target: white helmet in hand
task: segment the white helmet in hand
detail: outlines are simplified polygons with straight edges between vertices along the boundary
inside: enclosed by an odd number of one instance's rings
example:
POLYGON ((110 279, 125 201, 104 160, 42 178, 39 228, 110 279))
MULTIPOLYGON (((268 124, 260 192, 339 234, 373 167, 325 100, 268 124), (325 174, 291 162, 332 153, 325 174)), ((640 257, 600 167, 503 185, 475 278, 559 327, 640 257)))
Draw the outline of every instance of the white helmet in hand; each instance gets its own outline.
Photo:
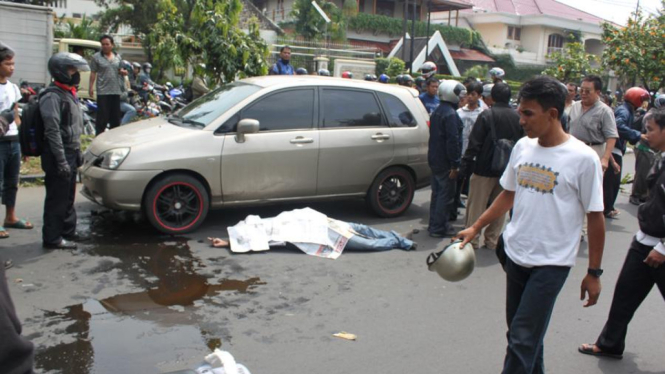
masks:
POLYGON ((448 245, 440 252, 431 253, 427 259, 428 270, 437 272, 439 276, 445 280, 453 282, 461 281, 469 276, 473 272, 475 265, 475 252, 471 244, 467 243, 464 247, 460 247, 461 241, 458 240, 448 245))

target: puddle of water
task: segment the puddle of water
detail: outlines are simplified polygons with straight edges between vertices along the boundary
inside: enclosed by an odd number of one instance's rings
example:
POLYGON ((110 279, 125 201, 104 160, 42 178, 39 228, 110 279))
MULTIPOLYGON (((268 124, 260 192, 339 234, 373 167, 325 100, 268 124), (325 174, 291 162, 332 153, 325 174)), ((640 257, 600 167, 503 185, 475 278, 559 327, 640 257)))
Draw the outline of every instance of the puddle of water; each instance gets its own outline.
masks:
MULTIPOLYGON (((91 299, 81 304, 68 307, 64 313, 45 312, 44 319, 32 322, 41 325, 33 329, 54 339, 39 347, 35 359, 37 368, 49 373, 56 372, 77 374, 98 373, 154 373, 159 363, 170 363, 201 356, 206 346, 212 350, 224 345, 219 332, 205 330, 201 328, 205 321, 194 312, 198 306, 211 302, 224 308, 222 292, 252 293, 259 285, 265 284, 259 278, 214 280, 198 273, 205 265, 191 254, 186 238, 159 235, 145 223, 136 223, 131 215, 106 213, 93 215, 82 215, 79 224, 82 248, 79 254, 116 258, 121 261, 102 260, 94 269, 85 270, 89 274, 107 272, 115 268, 134 285, 147 291, 118 295, 100 300, 91 299)), ((215 260, 216 270, 227 268, 227 273, 237 273, 236 264, 226 262, 215 260)), ((102 283, 100 287, 113 287, 113 280, 107 285, 102 283)))
POLYGON ((206 296, 217 296, 221 291, 251 292, 258 286, 264 284, 258 277, 245 280, 223 279, 219 284, 189 283, 184 288, 171 290, 158 288, 143 292, 119 295, 97 301, 92 299, 80 304, 68 307, 64 313, 46 312, 43 323, 59 334, 59 338, 67 337, 68 342, 60 344, 38 351, 35 358, 37 368, 42 370, 76 374, 99 373, 142 373, 157 372, 156 364, 162 362, 172 362, 176 359, 200 355, 203 345, 213 350, 222 346, 222 340, 211 333, 200 329, 198 322, 191 313, 186 313, 185 307, 206 296))

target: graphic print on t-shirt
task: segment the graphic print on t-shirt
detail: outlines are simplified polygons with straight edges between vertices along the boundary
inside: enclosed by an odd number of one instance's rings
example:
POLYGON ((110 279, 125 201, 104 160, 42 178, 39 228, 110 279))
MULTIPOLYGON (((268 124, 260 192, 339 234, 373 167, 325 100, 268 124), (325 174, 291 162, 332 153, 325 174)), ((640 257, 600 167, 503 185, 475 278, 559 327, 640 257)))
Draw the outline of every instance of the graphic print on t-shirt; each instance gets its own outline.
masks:
POLYGON ((554 171, 550 168, 543 165, 530 163, 526 163, 518 166, 517 180, 519 185, 525 188, 546 194, 552 194, 557 184, 558 186, 557 178, 559 173, 554 171))

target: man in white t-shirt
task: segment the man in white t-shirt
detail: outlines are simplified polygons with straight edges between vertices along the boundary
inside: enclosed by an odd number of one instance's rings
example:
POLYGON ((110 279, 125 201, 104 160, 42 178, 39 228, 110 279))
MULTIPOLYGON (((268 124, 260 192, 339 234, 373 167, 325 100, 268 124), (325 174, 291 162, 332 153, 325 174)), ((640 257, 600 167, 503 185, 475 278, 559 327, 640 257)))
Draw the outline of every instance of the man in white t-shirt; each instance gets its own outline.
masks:
MULTIPOLYGON (((576 258, 584 215, 588 216, 589 238, 589 270, 581 285, 582 299, 589 294, 585 307, 596 304, 601 288, 599 277, 605 236, 602 187, 602 171, 599 159, 595 152, 583 143, 563 131, 560 121, 566 95, 566 88, 551 77, 538 77, 524 84, 520 92, 520 123, 527 136, 518 141, 512 152, 509 164, 500 181, 504 189, 491 206, 474 224, 457 235, 466 245, 488 224, 513 209, 513 217, 503 233, 505 256, 504 269, 507 275, 506 315, 508 327, 508 344, 503 373, 544 373, 543 341, 556 299, 576 258)), ((501 259, 501 245, 496 252, 501 259)))
POLYGON ((5 220, 0 226, 0 239, 10 237, 7 228, 22 229, 32 229, 33 225, 28 221, 18 218, 15 214, 15 207, 18 188, 21 155, 18 128, 20 120, 16 103, 22 98, 19 88, 9 80, 14 71, 14 50, 0 42, 0 111, 14 109, 14 121, 7 126, 5 131, 0 132, 0 195, 2 199, 2 203, 6 208, 5 220))

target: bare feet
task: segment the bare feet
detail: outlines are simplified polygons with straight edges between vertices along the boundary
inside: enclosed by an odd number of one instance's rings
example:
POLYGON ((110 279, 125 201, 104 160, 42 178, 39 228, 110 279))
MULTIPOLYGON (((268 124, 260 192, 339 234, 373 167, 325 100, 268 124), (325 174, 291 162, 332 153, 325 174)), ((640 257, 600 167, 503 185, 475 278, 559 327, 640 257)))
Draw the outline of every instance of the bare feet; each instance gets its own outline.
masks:
POLYGON ((225 240, 219 238, 215 238, 210 237, 206 238, 210 241, 212 246, 216 248, 227 247, 229 246, 229 242, 225 240))

